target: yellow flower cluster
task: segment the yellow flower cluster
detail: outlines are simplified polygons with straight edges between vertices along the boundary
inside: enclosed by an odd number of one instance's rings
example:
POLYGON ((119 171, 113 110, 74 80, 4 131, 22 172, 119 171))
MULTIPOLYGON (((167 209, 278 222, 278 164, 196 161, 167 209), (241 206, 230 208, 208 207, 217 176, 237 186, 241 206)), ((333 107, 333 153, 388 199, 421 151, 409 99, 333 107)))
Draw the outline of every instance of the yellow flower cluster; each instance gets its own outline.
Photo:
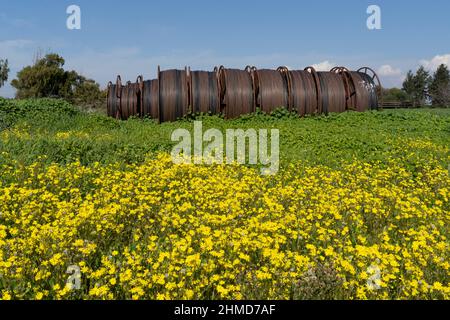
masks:
POLYGON ((321 166, 310 167, 301 162, 289 164, 275 176, 261 176, 256 169, 238 165, 214 166, 174 165, 168 155, 163 154, 140 165, 83 166, 79 163, 44 166, 38 163, 28 166, 12 163, 3 166, 0 181, 0 298, 5 299, 247 299, 297 299, 316 298, 379 299, 450 298, 449 271, 450 178, 448 172, 433 162, 407 170, 402 159, 369 164, 356 160, 339 170, 321 166), (81 274, 80 290, 66 284, 71 275, 67 272, 69 266, 77 266, 81 274))
POLYGON ((43 138, 60 142, 67 140, 78 140, 113 141, 113 136, 107 133, 91 135, 87 130, 81 130, 59 131, 53 134, 48 134, 50 133, 46 131, 38 132, 32 132, 29 124, 21 124, 13 128, 6 130, 0 132, 0 140, 4 142, 8 142, 13 139, 18 139, 22 141, 41 139, 43 138))

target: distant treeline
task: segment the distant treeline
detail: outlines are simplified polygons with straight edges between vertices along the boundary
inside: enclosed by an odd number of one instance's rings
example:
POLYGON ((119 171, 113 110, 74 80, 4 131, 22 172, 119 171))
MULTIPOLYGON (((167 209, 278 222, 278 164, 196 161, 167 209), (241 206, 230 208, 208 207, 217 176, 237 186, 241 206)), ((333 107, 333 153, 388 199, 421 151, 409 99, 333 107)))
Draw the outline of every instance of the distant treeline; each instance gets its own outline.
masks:
POLYGON ((400 105, 416 107, 421 106, 429 106, 429 105, 442 107, 446 106, 450 106, 450 72, 447 66, 442 63, 432 75, 422 66, 415 73, 410 70, 407 74, 401 89, 397 88, 385 89, 383 91, 383 101, 389 103, 398 102, 400 105))
MULTIPOLYGON (((65 60, 59 54, 50 53, 43 57, 37 56, 33 64, 25 67, 17 73, 17 77, 11 81, 11 85, 16 89, 16 99, 41 98, 59 98, 85 108, 106 108, 106 90, 101 90, 100 85, 93 80, 85 77, 73 70, 69 71, 64 69, 65 60)), ((8 60, 0 60, 0 88, 8 79, 9 70, 8 65, 8 60)))

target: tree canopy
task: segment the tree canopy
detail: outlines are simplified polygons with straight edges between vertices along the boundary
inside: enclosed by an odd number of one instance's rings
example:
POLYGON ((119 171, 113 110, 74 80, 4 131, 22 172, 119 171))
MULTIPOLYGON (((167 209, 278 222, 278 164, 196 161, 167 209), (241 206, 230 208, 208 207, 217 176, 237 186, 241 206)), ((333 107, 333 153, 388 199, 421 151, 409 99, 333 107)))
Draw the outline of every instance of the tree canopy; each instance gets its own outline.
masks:
POLYGON ((17 79, 12 80, 11 84, 16 90, 16 98, 20 99, 29 98, 37 98, 46 97, 61 98, 74 103, 81 102, 85 104, 94 106, 104 97, 98 84, 93 80, 88 79, 72 70, 68 71, 63 68, 65 62, 64 58, 55 53, 51 53, 42 58, 36 60, 33 65, 27 66, 17 73, 17 79))
POLYGON ((430 76, 429 72, 425 70, 425 69, 422 65, 415 74, 410 70, 407 74, 405 79, 403 83, 403 89, 408 95, 412 99, 414 106, 425 105, 429 98, 429 94, 430 76))
POLYGON ((401 103, 405 102, 410 101, 409 96, 404 90, 397 88, 390 88, 388 89, 383 89, 383 100, 386 102, 401 102, 401 103))
POLYGON ((447 66, 443 64, 441 64, 436 71, 433 76, 430 86, 430 96, 432 100, 432 104, 436 106, 446 106, 450 105, 450 72, 447 66))

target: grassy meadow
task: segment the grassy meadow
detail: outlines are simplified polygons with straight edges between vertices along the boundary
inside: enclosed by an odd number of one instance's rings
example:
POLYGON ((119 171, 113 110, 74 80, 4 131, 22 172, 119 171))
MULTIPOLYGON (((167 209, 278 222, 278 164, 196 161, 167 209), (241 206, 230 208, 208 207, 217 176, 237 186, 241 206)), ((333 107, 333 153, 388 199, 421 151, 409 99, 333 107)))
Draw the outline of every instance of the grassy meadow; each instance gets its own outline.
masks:
POLYGON ((86 113, 65 102, 47 99, 21 101, 0 99, 0 299, 450 299, 450 176, 450 109, 383 110, 360 113, 353 112, 301 118, 280 109, 270 116, 258 113, 229 121, 216 116, 197 116, 205 128, 280 129, 280 171, 275 176, 262 176, 255 165, 175 165, 170 158, 172 131, 178 128, 193 129, 193 118, 159 124, 150 119, 115 120, 98 113, 86 113), (70 266, 80 269, 80 289, 67 284, 70 266))

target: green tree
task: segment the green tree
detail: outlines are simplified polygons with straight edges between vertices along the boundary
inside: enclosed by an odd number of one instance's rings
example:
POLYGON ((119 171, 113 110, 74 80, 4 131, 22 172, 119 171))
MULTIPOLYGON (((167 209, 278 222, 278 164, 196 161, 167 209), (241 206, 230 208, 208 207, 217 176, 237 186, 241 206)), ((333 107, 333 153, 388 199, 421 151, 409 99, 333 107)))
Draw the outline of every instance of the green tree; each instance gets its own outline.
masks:
POLYGON ((429 96, 430 74, 422 65, 414 75, 412 71, 408 71, 407 75, 403 83, 403 90, 410 96, 413 101, 414 106, 425 105, 429 96))
MULTIPOLYGON (((407 95, 411 100, 414 100, 415 91, 414 84, 414 75, 412 71, 410 70, 409 70, 403 83, 402 89, 407 95)), ((415 104, 415 101, 412 102, 415 104)))
POLYGON ((447 66, 443 64, 441 64, 433 75, 432 80, 430 86, 430 94, 432 101, 433 106, 448 106, 450 103, 450 72, 447 66))
POLYGON ((0 88, 3 86, 8 79, 8 75, 10 70, 8 66, 8 62, 7 58, 6 60, 1 59, 0 62, 0 88))
POLYGON ((406 101, 410 100, 410 98, 408 94, 403 90, 398 88, 390 88, 388 89, 383 89, 383 100, 387 102, 406 102, 406 101))
POLYGON ((425 70, 425 69, 422 65, 417 71, 415 76, 414 78, 415 94, 414 98, 417 104, 421 106, 425 104, 429 96, 429 92, 430 76, 429 72, 425 70))
POLYGON ((94 81, 89 79, 85 79, 82 83, 77 86, 76 87, 73 93, 73 102, 78 105, 90 108, 95 108, 104 105, 106 100, 107 94, 107 90, 101 91, 99 84, 94 81))
POLYGON ((62 57, 57 54, 48 54, 44 57, 36 60, 34 64, 26 67, 19 71, 16 78, 11 82, 12 86, 16 88, 16 98, 20 99, 29 98, 36 98, 47 97, 62 98, 73 103, 82 102, 86 104, 96 105, 100 102, 98 97, 102 94, 100 88, 93 80, 87 79, 83 76, 79 75, 76 71, 68 71, 63 68, 65 61, 62 57))

